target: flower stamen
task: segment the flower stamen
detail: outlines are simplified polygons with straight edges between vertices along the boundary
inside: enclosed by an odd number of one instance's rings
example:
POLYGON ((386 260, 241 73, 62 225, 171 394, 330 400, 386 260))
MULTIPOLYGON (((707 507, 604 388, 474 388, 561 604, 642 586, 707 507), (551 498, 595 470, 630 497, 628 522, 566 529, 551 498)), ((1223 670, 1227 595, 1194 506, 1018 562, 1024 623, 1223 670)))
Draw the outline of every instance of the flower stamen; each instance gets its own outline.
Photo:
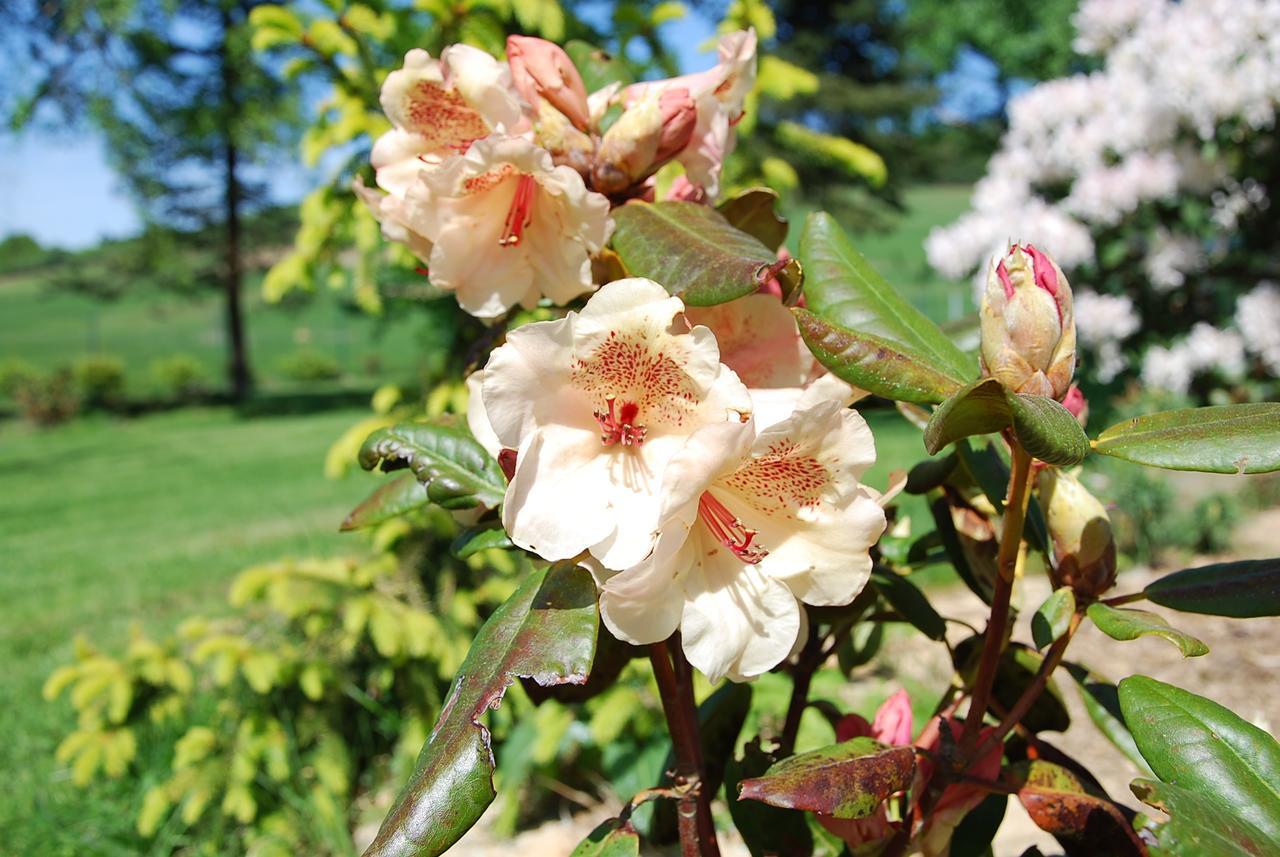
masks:
POLYGON ((593 414, 601 429, 601 441, 606 447, 618 444, 625 446, 638 446, 644 443, 647 433, 647 428, 636 423, 639 407, 633 402, 625 402, 616 410, 616 396, 610 396, 606 398, 608 411, 597 410, 593 414))
POLYGON ((517 186, 505 221, 503 234, 499 241, 500 246, 507 247, 518 246, 522 238, 523 232, 531 223, 536 181, 532 175, 521 174, 517 181, 517 186))
POLYGON ((751 564, 758 564, 768 555, 768 551, 752 543, 757 534, 756 530, 748 528, 719 501, 708 492, 704 492, 699 499, 698 515, 712 535, 740 559, 751 564))

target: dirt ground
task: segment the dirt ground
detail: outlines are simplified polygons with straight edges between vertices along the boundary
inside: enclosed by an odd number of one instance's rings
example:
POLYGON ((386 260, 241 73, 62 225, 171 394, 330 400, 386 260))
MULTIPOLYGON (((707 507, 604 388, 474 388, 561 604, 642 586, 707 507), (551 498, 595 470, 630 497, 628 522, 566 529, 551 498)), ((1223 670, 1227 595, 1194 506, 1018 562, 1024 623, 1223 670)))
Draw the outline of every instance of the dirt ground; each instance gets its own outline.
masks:
MULTIPOLYGON (((1270 732, 1280 725, 1276 677, 1280 672, 1275 619, 1229 620, 1157 609, 1182 630, 1199 637, 1211 650, 1201 658, 1183 659, 1175 646, 1155 637, 1126 642, 1111 640, 1086 623, 1068 651, 1068 659, 1085 664, 1113 682, 1137 672, 1186 688, 1216 700, 1270 732)), ((1139 810, 1143 806, 1129 793, 1128 782, 1141 773, 1100 734, 1084 711, 1070 678, 1063 675, 1059 685, 1072 716, 1072 725, 1064 734, 1047 733, 1046 738, 1090 767, 1113 799, 1139 810)), ((600 807, 520 834, 513 840, 495 839, 482 822, 450 852, 467 857, 561 857, 569 854, 597 823, 612 814, 617 808, 600 807)), ((944 649, 916 635, 903 640, 891 653, 896 669, 935 686, 943 686, 951 674, 944 649)), ((995 857, 1015 857, 1033 843, 1051 854, 1060 851, 1053 839, 1035 827, 1016 800, 1011 803, 994 845, 995 857)), ((1280 555, 1280 508, 1254 515, 1237 530, 1236 554, 1242 559, 1280 555)), ((984 626, 985 606, 966 589, 957 588, 934 598, 935 607, 945 616, 984 626)), ((1019 597, 1022 610, 1013 638, 1030 643, 1029 616, 1051 591, 1046 578, 1037 575, 1022 582, 1019 597)), ((1115 592, 1139 591, 1148 581, 1172 569, 1155 573, 1139 568, 1122 574, 1115 592)), ((732 832, 721 832, 721 850, 725 857, 748 857, 747 849, 732 832)), ((955 625, 954 643, 969 632, 955 625)), ((1213 561, 1210 557, 1186 567, 1213 561)))

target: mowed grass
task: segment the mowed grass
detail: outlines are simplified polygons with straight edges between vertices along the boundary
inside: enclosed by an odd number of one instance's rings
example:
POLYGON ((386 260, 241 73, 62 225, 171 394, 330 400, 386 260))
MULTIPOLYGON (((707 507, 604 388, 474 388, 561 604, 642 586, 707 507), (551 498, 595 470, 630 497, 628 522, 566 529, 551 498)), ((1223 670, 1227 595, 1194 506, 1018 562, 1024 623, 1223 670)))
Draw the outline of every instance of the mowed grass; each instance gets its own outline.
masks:
MULTIPOLYGON (((47 370, 65 366, 84 355, 110 355, 125 363, 127 397, 148 398, 167 391, 157 389, 151 366, 156 360, 179 354, 192 356, 204 367, 207 385, 218 390, 225 385, 224 305, 218 292, 208 292, 192 298, 154 289, 127 291, 118 299, 107 301, 54 286, 57 269, 0 278, 0 362, 13 357, 47 370)), ((295 390, 299 385, 287 376, 286 363, 300 352, 319 353, 337 362, 344 376, 336 386, 363 388, 389 381, 402 382, 415 379, 420 362, 422 324, 415 316, 375 319, 344 306, 336 292, 322 291, 293 305, 271 305, 262 300, 258 277, 249 278, 244 294, 248 354, 261 391, 295 390)))
POLYGON ((324 451, 335 438, 365 412, 351 409, 303 416, 240 418, 229 408, 159 414, 134 420, 86 419, 55 429, 37 430, 11 424, 0 429, 0 663, 0 698, 5 701, 0 720, 5 738, 0 744, 0 854, 120 854, 137 847, 130 830, 145 785, 135 780, 82 791, 71 784, 66 770, 52 759, 57 742, 75 725, 67 699, 48 705, 39 696, 45 676, 72 657, 72 638, 81 633, 108 651, 119 652, 132 623, 161 636, 190 614, 225 611, 227 584, 241 568, 277 557, 358 553, 364 548, 358 537, 337 534, 340 518, 367 493, 375 478, 359 474, 340 481, 326 481, 321 472, 324 451))

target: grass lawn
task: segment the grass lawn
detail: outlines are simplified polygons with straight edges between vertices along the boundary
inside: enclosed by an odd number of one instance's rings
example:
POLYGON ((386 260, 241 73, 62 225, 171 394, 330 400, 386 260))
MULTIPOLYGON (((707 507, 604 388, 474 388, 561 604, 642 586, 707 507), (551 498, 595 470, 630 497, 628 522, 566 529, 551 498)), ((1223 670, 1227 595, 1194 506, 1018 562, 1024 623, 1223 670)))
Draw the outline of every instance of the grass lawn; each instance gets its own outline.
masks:
POLYGON ((241 419, 230 408, 189 410, 130 420, 88 419, 42 432, 11 424, 0 430, 0 659, 6 665, 0 676, 4 740, 0 745, 0 854, 133 854, 129 833, 143 787, 135 781, 86 790, 76 789, 51 755, 57 742, 75 723, 66 698, 51 705, 40 699, 41 684, 52 669, 70 659, 74 635, 82 633, 109 650, 118 651, 132 622, 155 634, 164 634, 188 614, 222 610, 230 577, 249 564, 284 556, 360 552, 361 540, 335 532, 341 517, 368 492, 363 473, 339 482, 326 481, 321 473, 323 453, 340 432, 366 412, 350 410, 296 416, 241 419))

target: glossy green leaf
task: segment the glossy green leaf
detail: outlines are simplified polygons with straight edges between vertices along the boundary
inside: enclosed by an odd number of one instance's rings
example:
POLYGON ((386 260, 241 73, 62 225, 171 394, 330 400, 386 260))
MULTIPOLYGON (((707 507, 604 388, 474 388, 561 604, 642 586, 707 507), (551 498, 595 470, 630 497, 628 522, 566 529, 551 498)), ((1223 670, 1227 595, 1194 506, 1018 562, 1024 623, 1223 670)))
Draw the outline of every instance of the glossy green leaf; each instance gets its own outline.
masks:
POLYGON ((384 483, 347 515, 339 528, 343 531, 350 531, 375 525, 430 504, 426 486, 411 474, 402 474, 384 483))
POLYGON ((625 86, 635 81, 622 60, 591 44, 582 40, 572 39, 565 43, 564 48, 581 75, 588 92, 595 92, 612 83, 618 83, 625 86))
MULTIPOLYGON (((754 237, 734 227, 714 207, 682 201, 650 203, 633 201, 613 211, 616 226, 611 243, 630 274, 655 280, 690 306, 708 306, 726 302, 755 292, 775 274, 771 267, 777 264, 776 254, 754 237)), ((793 258, 776 273, 788 289, 795 289, 801 282, 801 266, 793 258)))
POLYGON ((429 501, 449 509, 460 509, 483 505, 494 509, 502 502, 506 487, 506 480, 498 464, 463 426, 442 421, 433 423, 404 423, 375 431, 362 445, 358 457, 359 464, 368 471, 378 467, 384 472, 407 468, 426 486, 429 501))
POLYGON ((470 527, 466 528, 455 538, 451 548, 453 554, 460 559, 464 559, 481 551, 492 549, 511 549, 515 546, 500 525, 470 527))
POLYGON ((1081 664, 1066 662, 1064 666, 1069 675, 1074 679, 1086 712, 1099 731, 1127 758, 1141 771, 1149 773, 1149 769, 1123 719, 1118 697, 1118 690, 1115 684, 1096 674, 1081 664))
POLYGON ((941 487, 958 465, 958 457, 955 453, 945 456, 926 459, 913 466, 908 473, 907 481, 904 490, 907 494, 918 495, 925 494, 934 489, 941 487))
POLYGON ((1170 626, 1164 618, 1148 611, 1129 608, 1115 608, 1097 601, 1087 609, 1087 614, 1100 631, 1114 639, 1124 641, 1134 640, 1144 636, 1157 636, 1167 640, 1177 646, 1184 657, 1197 657, 1208 653, 1209 649, 1202 641, 1170 626))
POLYGON ((1059 466, 1078 464, 1089 452, 1088 439, 1074 417, 1059 403, 1048 397, 1009 393, 994 378, 986 378, 965 386, 943 402, 933 414, 924 434, 925 447, 932 455, 961 438, 992 433, 1011 428, 1022 446, 1037 459, 1059 466))
POLYGON ((570 857, 636 857, 639 853, 640 839, 631 822, 612 817, 599 825, 571 852, 570 857))
POLYGON ((730 814, 752 857, 773 857, 777 855, 808 857, 814 853, 814 840, 804 814, 787 809, 732 799, 738 794, 740 783, 763 774, 774 764, 773 758, 760 749, 758 738, 745 744, 742 757, 730 760, 725 773, 725 792, 730 814))
POLYGON ((586 570, 567 562, 534 572, 482 626, 448 693, 439 718, 418 759, 416 770, 385 820, 365 857, 435 857, 450 847, 478 820, 495 795, 492 777, 494 763, 488 730, 481 723, 482 714, 499 705, 507 687, 518 677, 529 677, 543 685, 585 682, 594 657, 598 620, 594 581, 586 570))
POLYGON ((755 238, 775 253, 785 240, 789 224, 777 211, 779 200, 777 192, 768 187, 755 187, 742 191, 719 204, 717 208, 730 224, 755 238))
POLYGON ((1119 700, 1125 718, 1140 751, 1154 773, 1163 781, 1173 783, 1222 802, 1271 838, 1280 840, 1280 745, 1268 733, 1246 721, 1216 702, 1146 676, 1134 675, 1119 682, 1119 700))
POLYGON ((1154 581, 1145 588, 1144 595, 1154 603, 1184 612, 1246 618, 1280 615, 1280 558, 1221 563, 1176 572, 1154 581))
POLYGON ((1013 430, 1025 450, 1037 459, 1056 466, 1073 466, 1084 460, 1091 450, 1088 439, 1075 417, 1058 402, 1049 397, 1020 394, 1010 394, 1008 400, 1012 415, 1013 430))
POLYGON ((934 520, 936 532, 948 559, 962 580, 983 602, 990 604, 993 594, 994 574, 990 580, 984 575, 978 573, 970 562, 955 525, 949 504, 945 498, 940 497, 930 504, 930 512, 934 520))
POLYGON ((991 844, 1005 817, 1010 797, 1004 794, 990 794, 961 820, 955 830, 950 843, 948 857, 988 857, 992 854, 991 844))
POLYGON ((1137 417, 1109 427, 1096 439, 1095 450, 1099 453, 1140 464, 1168 469, 1226 473, 1264 473, 1280 470, 1280 403, 1254 403, 1174 410, 1137 417))
POLYGON ((909 747, 888 747, 865 736, 841 743, 787 758, 771 766, 763 776, 742 781, 739 787, 739 800, 758 800, 772 806, 816 812, 842 819, 865 817, 891 795, 908 787, 915 769, 914 750, 909 747))
POLYGON ((932 455, 958 439, 1001 431, 1012 424, 1012 412, 1002 384, 994 378, 984 378, 965 386, 952 395, 935 410, 925 430, 924 439, 926 450, 932 455))
POLYGON ((1017 792, 1018 799, 1037 826, 1084 853, 1117 857, 1124 855, 1142 855, 1144 850, 1135 832, 1123 813, 1111 800, 1083 781, 1067 768, 1051 762, 1037 759, 1015 764, 1004 772, 1003 777, 1017 792))
POLYGON ((930 319, 909 303, 859 253, 831 215, 821 212, 809 216, 799 244, 799 255, 805 266, 808 310, 796 311, 804 339, 817 358, 834 374, 857 386, 888 398, 920 404, 939 403, 977 374, 977 368, 930 319))
POLYGON ((1037 649, 1043 649, 1066 632, 1076 608, 1076 603, 1073 591, 1070 587, 1062 587, 1052 593, 1041 605, 1033 615, 1031 621, 1032 636, 1037 649))
POLYGON ((1150 843, 1148 850, 1149 857, 1272 857, 1280 853, 1280 839, 1270 836, 1247 821, 1216 797, 1174 784, 1138 778, 1131 783, 1131 791, 1143 802, 1168 814, 1171 818, 1165 823, 1150 825, 1142 832, 1150 843))
POLYGON ((872 573, 871 582, 888 603, 912 625, 934 641, 941 640, 945 637, 946 625, 943 619, 932 606, 923 592, 905 577, 883 567, 877 567, 872 573))

